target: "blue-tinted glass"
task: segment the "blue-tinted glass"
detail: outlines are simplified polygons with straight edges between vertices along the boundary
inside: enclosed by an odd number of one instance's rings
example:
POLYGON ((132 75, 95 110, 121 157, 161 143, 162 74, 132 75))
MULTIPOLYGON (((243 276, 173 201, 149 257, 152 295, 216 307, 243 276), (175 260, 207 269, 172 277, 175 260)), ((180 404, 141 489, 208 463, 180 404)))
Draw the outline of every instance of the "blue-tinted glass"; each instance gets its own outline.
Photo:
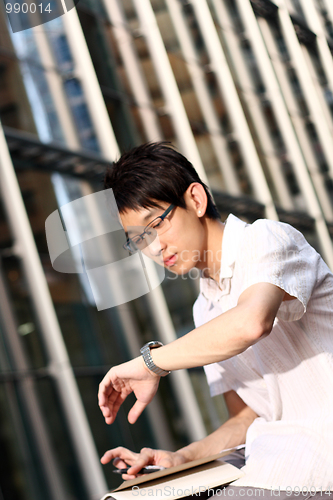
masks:
POLYGON ((67 80, 64 85, 68 96, 70 97, 74 97, 83 95, 82 88, 78 80, 76 79, 69 79, 71 80, 67 80))
POLYGON ((58 62, 60 66, 64 63, 72 62, 72 58, 66 36, 63 34, 55 38, 54 43, 55 48, 55 52, 58 62))
POLYGON ((100 152, 100 148, 97 139, 95 135, 92 135, 92 136, 85 140, 84 145, 85 143, 85 149, 92 150, 90 151, 100 152))
POLYGON ((78 105, 73 108, 73 111, 75 115, 78 126, 83 129, 88 128, 90 128, 91 124, 86 105, 82 103, 82 104, 78 105))
POLYGON ((82 146, 86 149, 98 152, 100 151, 88 109, 86 105, 82 88, 78 79, 73 78, 66 81, 64 85, 75 122, 82 146))

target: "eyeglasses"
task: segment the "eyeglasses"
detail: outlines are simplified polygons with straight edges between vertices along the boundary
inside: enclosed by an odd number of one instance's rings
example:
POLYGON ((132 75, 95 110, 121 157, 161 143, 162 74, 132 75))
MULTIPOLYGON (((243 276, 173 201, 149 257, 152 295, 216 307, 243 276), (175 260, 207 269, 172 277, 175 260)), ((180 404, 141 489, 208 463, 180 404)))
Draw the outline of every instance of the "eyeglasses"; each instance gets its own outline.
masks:
MULTIPOLYGON (((170 220, 166 218, 171 211, 175 208, 175 205, 171 204, 162 215, 154 219, 145 227, 143 232, 134 236, 131 238, 127 238, 126 242, 123 246, 124 248, 132 253, 145 248, 153 242, 157 235, 160 235, 166 232, 171 226, 170 220)), ((134 230, 133 226, 131 229, 134 230)))

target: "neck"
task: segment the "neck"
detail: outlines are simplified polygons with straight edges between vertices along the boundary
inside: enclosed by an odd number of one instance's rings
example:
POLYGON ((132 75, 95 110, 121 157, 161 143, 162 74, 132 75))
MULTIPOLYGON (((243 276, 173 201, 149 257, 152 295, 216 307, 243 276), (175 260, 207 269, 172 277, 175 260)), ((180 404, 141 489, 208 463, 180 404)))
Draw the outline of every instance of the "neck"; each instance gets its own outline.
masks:
POLYGON ((205 222, 206 226, 206 234, 205 249, 203 252, 202 258, 198 266, 203 272, 205 277, 210 277, 219 283, 219 277, 222 255, 221 248, 222 250, 222 242, 225 224, 218 220, 214 220, 206 218, 205 222))

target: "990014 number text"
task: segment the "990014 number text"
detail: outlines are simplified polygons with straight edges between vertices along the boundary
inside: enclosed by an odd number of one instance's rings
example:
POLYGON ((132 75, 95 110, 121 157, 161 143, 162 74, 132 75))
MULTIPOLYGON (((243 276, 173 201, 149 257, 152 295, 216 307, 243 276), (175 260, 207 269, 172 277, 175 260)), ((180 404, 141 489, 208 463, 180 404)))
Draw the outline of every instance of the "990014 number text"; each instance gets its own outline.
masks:
POLYGON ((45 7, 43 3, 38 4, 34 3, 27 4, 29 3, 21 3, 23 4, 17 3, 12 4, 10 3, 6 3, 6 13, 9 14, 15 13, 17 14, 21 12, 25 14, 29 12, 32 14, 37 12, 37 11, 41 13, 46 12, 51 13, 52 10, 49 2, 45 7))

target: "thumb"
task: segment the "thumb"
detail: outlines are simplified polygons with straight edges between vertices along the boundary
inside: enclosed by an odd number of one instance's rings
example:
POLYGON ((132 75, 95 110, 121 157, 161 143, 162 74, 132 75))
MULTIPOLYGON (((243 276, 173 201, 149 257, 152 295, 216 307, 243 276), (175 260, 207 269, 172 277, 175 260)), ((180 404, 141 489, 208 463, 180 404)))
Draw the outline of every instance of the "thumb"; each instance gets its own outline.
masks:
POLYGON ((137 400, 131 409, 128 414, 128 419, 129 423, 134 424, 137 420, 138 418, 146 407, 148 403, 144 403, 140 401, 137 400))

